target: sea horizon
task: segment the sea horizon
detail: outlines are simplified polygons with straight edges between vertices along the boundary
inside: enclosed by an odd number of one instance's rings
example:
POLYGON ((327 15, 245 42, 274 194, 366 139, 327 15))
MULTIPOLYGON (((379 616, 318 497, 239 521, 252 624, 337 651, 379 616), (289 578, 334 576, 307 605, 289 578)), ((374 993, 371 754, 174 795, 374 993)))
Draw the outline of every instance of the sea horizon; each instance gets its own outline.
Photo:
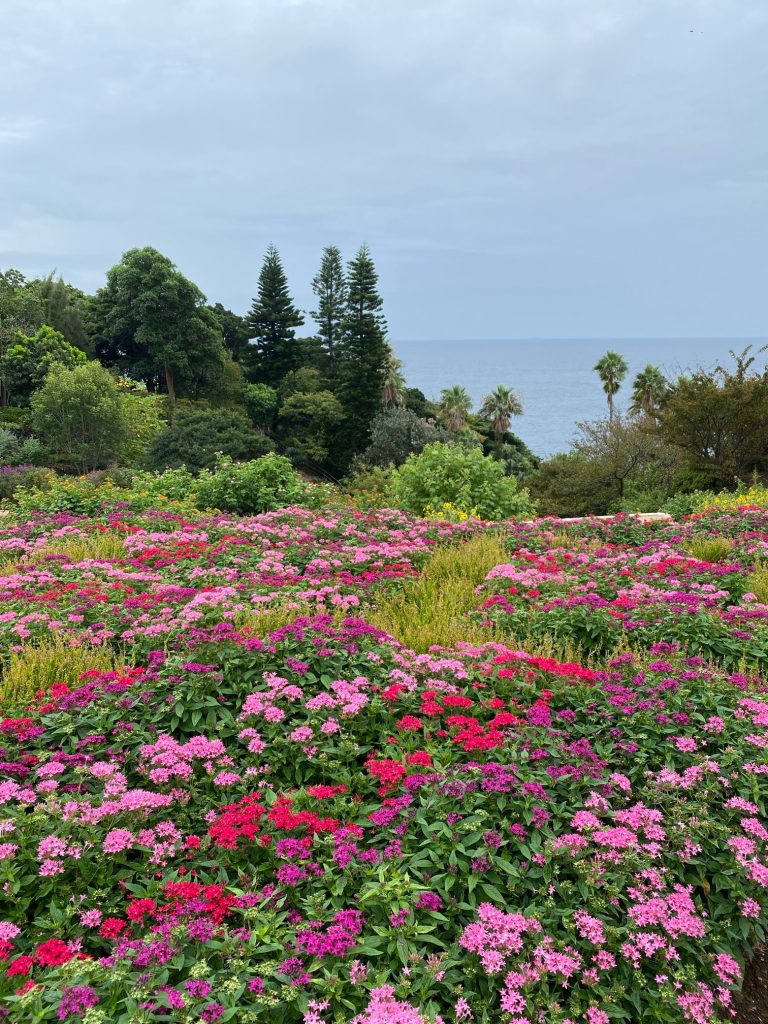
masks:
MULTIPOLYGON (((700 366, 710 369, 720 361, 729 362, 729 351, 739 352, 752 345, 754 356, 765 337, 636 337, 464 339, 397 339, 390 343, 402 363, 408 386, 420 388, 429 399, 438 399, 441 389, 461 383, 471 395, 476 410, 487 393, 500 383, 512 387, 523 401, 524 415, 514 418, 511 429, 541 458, 569 449, 578 421, 593 420, 607 414, 606 399, 593 364, 610 348, 626 357, 630 369, 617 398, 618 409, 627 408, 634 375, 648 363, 660 366, 670 378, 700 366)), ((758 358, 768 363, 768 352, 758 358)))

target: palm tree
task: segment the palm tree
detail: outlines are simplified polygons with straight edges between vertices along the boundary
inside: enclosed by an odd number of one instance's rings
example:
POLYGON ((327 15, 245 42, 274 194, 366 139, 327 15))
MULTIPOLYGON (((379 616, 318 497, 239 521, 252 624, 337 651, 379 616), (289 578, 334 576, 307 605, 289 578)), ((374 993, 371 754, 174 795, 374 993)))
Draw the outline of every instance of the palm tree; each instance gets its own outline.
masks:
POLYGON ((480 411, 480 416, 492 426, 495 436, 495 454, 497 459, 501 459, 501 445, 503 435, 509 430, 511 417, 521 415, 523 411, 522 402, 516 393, 510 388, 500 384, 496 389, 484 398, 480 411))
POLYGON ((440 418, 448 429, 453 432, 458 432, 465 428, 471 411, 472 403, 471 398, 464 387, 460 385, 456 385, 442 390, 438 405, 440 418))
POLYGON ((644 369, 638 372, 633 382, 632 402, 628 411, 635 415, 643 414, 649 422, 655 420, 658 415, 659 410, 670 390, 669 383, 658 366, 647 364, 644 369))
POLYGON ((603 389, 607 397, 610 422, 614 417, 614 399, 628 370, 628 365, 624 357, 610 349, 597 363, 593 369, 597 372, 603 385, 603 389))
POLYGON ((382 404, 403 406, 405 399, 405 393, 406 382, 402 370, 403 366, 402 361, 398 359, 390 348, 389 356, 385 368, 384 378, 382 390, 382 404))

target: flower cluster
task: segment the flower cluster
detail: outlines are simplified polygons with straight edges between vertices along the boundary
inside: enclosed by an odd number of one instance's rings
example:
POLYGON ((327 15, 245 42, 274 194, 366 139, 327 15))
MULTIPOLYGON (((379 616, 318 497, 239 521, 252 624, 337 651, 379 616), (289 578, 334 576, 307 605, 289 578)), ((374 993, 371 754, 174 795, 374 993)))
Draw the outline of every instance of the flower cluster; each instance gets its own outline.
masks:
POLYGON ((416 653, 366 623, 367 608, 417 572, 435 543, 462 537, 481 525, 415 521, 398 512, 364 515, 304 512, 186 522, 173 516, 95 523, 60 516, 1 528, 0 543, 18 564, 0 582, 5 601, 0 636, 10 655, 55 633, 58 643, 129 650, 137 666, 60 680, 20 699, 0 722, 0 881, 6 895, 0 929, 0 1020, 91 1021, 285 1021, 289 1024, 539 1024, 598 1024, 635 1019, 702 1024, 729 1019, 748 950, 768 927, 768 692, 753 663, 733 664, 727 652, 761 644, 762 604, 746 597, 745 576, 768 545, 768 515, 706 516, 706 531, 727 537, 733 557, 711 564, 684 552, 702 519, 683 525, 589 524, 565 546, 550 521, 508 526, 508 560, 491 572, 477 601, 479 621, 528 615, 533 638, 539 618, 571 640, 586 608, 598 636, 602 614, 641 642, 614 652, 595 643, 589 659, 523 650, 494 631, 486 644, 416 653), (101 529, 120 532, 122 556, 78 561, 50 553, 57 539, 85 541, 101 529), (750 641, 732 634, 749 621, 750 641))

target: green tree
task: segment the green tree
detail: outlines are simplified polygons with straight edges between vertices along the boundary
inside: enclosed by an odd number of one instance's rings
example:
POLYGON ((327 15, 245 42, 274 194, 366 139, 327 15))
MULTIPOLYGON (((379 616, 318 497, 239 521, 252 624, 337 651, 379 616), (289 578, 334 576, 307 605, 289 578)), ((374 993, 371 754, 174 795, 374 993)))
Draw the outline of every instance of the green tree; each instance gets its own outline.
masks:
POLYGON ((295 454, 296 461, 322 464, 327 458, 330 438, 334 429, 343 419, 344 411, 338 400, 328 389, 310 392, 295 392, 285 399, 279 411, 278 423, 288 454, 295 454))
POLYGON ((347 267, 347 299, 341 340, 337 348, 335 380, 335 390, 344 410, 344 419, 335 432, 330 461, 337 472, 345 472, 354 456, 368 444, 371 423, 381 408, 390 350, 386 338, 386 322, 381 311, 383 303, 378 291, 378 276, 368 248, 363 244, 347 267))
POLYGON ((57 364, 53 367, 42 386, 32 397, 33 426, 51 453, 55 461, 84 473, 97 468, 103 468, 117 456, 128 435, 129 423, 123 398, 112 375, 97 362, 93 361, 69 369, 57 364))
POLYGON ((414 412, 418 417, 428 420, 436 420, 438 413, 437 405, 428 399, 420 389, 413 387, 406 387, 403 394, 405 407, 414 412))
POLYGON ((594 369, 598 374, 607 398, 609 414, 609 420, 614 418, 614 400, 628 371, 628 365, 624 357, 610 349, 596 364, 594 369))
POLYGON ((699 475, 700 486, 707 481, 713 486, 733 487, 737 479, 746 480, 755 471, 761 472, 768 469, 768 367, 757 373, 753 368, 754 360, 748 347, 742 354, 731 353, 736 363, 734 371, 718 366, 713 374, 701 369, 677 381, 660 414, 660 432, 667 441, 682 450, 689 468, 699 475))
POLYGON ((670 392, 670 385, 660 368, 648 363, 644 368, 636 374, 633 383, 632 400, 628 411, 634 415, 643 415, 649 423, 655 422, 658 417, 661 407, 670 392))
MULTIPOLYGON (((43 308, 39 293, 19 270, 12 268, 0 273, 0 362, 8 347, 16 342, 19 330, 25 334, 33 334, 43 323, 43 308)), ((11 399, 0 372, 0 405, 7 406, 11 399)))
POLYGON ((143 380, 151 390, 166 389, 172 407, 177 395, 198 393, 202 389, 219 388, 225 365, 225 354, 221 329, 214 313, 205 306, 205 297, 196 285, 183 276, 169 259, 151 247, 126 251, 121 261, 107 273, 107 285, 96 294, 93 313, 96 324, 96 353, 104 363, 117 366, 137 379, 143 380))
POLYGON ((167 424, 164 398, 160 395, 148 393, 142 386, 137 387, 124 380, 118 380, 117 384, 123 398, 125 411, 130 427, 130 431, 116 453, 117 459, 121 465, 138 468, 144 464, 147 452, 154 439, 163 431, 167 424))
POLYGON ((406 383, 403 371, 403 362, 395 356, 394 351, 390 348, 385 371, 384 383, 382 393, 382 403, 385 407, 389 405, 404 406, 406 398, 406 383))
POLYGON ((384 467, 389 465, 400 466, 412 453, 419 453, 428 444, 449 439, 447 432, 441 428, 429 424, 409 409, 398 406, 388 406, 381 410, 374 420, 371 427, 371 439, 361 458, 364 465, 384 467))
POLYGON ((221 303, 217 303, 213 306, 209 307, 220 327, 224 344, 233 359, 239 362, 247 361, 250 346, 250 330, 246 318, 239 315, 226 308, 221 303))
POLYGON ((438 413, 441 421, 451 433, 457 433, 463 430, 468 426, 468 422, 472 407, 472 400, 465 388, 459 384, 441 390, 440 400, 438 404, 438 413))
POLYGON ((503 437, 509 430, 512 417, 522 415, 523 409, 522 403, 516 393, 512 389, 500 384, 496 389, 484 398, 480 411, 480 416, 490 424, 493 430, 495 438, 496 457, 501 459, 501 449, 503 437))
POLYGON ((42 385, 52 366, 59 364, 70 369, 86 362, 86 355, 79 349, 67 343, 63 335, 45 324, 31 337, 17 331, 16 340, 7 347, 0 361, 0 370, 10 397, 17 405, 28 405, 34 391, 42 385))
POLYGON ((56 280, 52 271, 47 277, 31 283, 37 287, 42 306, 44 323, 61 333, 69 344, 85 352, 89 351, 89 340, 86 328, 86 312, 87 296, 81 291, 66 283, 60 275, 56 280))
POLYGON ((338 348, 342 338, 343 326, 347 303, 347 285, 340 250, 335 246, 326 246, 323 251, 320 267, 312 282, 312 289, 317 298, 317 309, 310 314, 318 325, 318 335, 333 374, 334 367, 338 348))
POLYGON ((565 455, 559 454, 546 461, 526 481, 539 504, 541 513, 563 515, 603 514, 620 507, 638 491, 654 489, 660 503, 669 494, 680 462, 676 450, 666 444, 655 430, 651 430, 640 420, 615 414, 614 418, 580 423, 572 451, 565 455))
POLYGON ((257 383, 255 384, 245 384, 243 391, 243 397, 246 411, 252 423, 259 428, 267 429, 272 426, 279 402, 279 397, 276 389, 266 384, 257 383))
POLYGON ((272 385, 277 384, 285 374, 299 365, 299 354, 295 342, 295 328, 303 324, 303 317, 294 305, 289 292, 287 279, 276 247, 270 244, 263 261, 259 277, 258 293, 253 301, 247 322, 253 342, 250 357, 250 369, 257 380, 272 385))

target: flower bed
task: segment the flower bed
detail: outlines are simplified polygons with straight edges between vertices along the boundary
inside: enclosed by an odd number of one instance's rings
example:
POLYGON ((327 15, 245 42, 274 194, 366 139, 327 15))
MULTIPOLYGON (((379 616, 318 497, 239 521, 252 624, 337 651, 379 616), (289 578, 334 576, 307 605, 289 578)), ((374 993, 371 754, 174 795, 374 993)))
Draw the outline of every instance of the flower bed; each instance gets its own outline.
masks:
MULTIPOLYGON (((726 1020, 743 972, 745 950, 764 939, 768 912, 768 694, 755 674, 683 649, 678 635, 588 664, 558 661, 498 643, 416 655, 365 622, 366 605, 405 585, 438 540, 459 540, 479 525, 414 521, 396 512, 364 517, 293 512, 250 520, 44 521, 3 527, 0 545, 22 560, 0 579, 2 642, 7 652, 53 633, 71 643, 130 645, 135 666, 51 686, 0 721, 0 876, 6 897, 0 929, 1 1009, 11 1021, 209 1021, 389 1024, 567 1022, 726 1020), (123 553, 111 558, 56 558, 50 548, 98 537, 106 528, 123 536, 123 553), (254 625, 253 608, 289 601, 314 610, 265 636, 254 625)), ((571 549, 551 547, 551 523, 512 527, 509 567, 563 579, 525 582, 526 590, 574 586, 569 574, 597 564, 600 589, 664 559, 702 525, 671 526, 589 525, 571 549)), ((735 537, 738 561, 675 569, 675 578, 698 596, 685 622, 723 616, 716 581, 744 579, 764 541, 756 521, 717 517, 705 529, 735 537)), ((479 610, 479 616, 519 614, 511 601, 479 610)), ((509 579, 506 569, 491 574, 490 589, 509 579)))

